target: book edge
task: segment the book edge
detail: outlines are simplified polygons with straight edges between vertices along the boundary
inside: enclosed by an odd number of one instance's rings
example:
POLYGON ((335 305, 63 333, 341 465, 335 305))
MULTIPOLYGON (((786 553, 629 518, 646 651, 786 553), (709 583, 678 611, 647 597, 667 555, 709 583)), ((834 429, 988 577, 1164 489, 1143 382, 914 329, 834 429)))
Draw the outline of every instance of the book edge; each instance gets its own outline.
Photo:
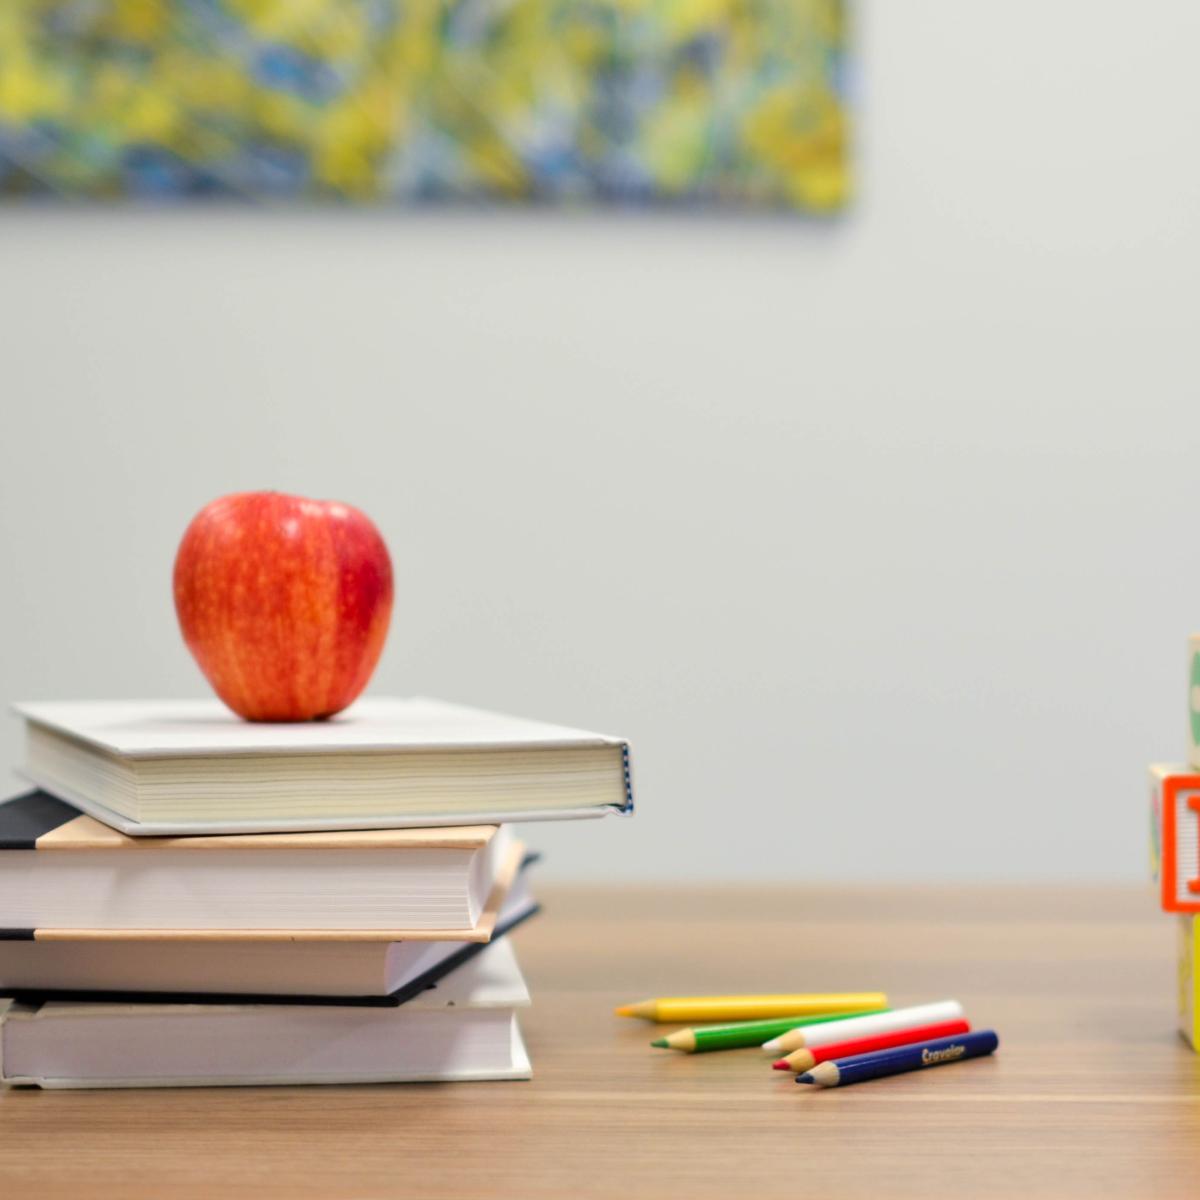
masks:
MULTIPOLYGON (((323 744, 289 746, 285 749, 273 749, 256 746, 169 747, 131 750, 93 730, 89 731, 36 711, 42 705, 106 703, 102 701, 29 701, 13 702, 9 708, 23 720, 123 760, 133 761, 153 759, 228 757, 251 755, 267 757, 321 753, 352 755, 362 753, 387 752, 397 753, 448 750, 456 751, 588 748, 627 745, 627 739, 488 710, 427 697, 372 697, 379 701, 423 701, 503 720, 522 721, 561 729, 565 736, 533 738, 498 743, 486 740, 448 743, 436 741, 409 745, 383 741, 358 743, 350 746, 323 744)), ((318 731, 323 727, 321 723, 308 722, 313 728, 318 731)))
POLYGON ((301 941, 359 941, 380 942, 407 941, 453 941, 486 943, 491 939, 503 900, 511 887, 527 849, 519 839, 514 840, 495 876, 479 919, 473 927, 453 929, 330 930, 278 930, 256 929, 234 930, 195 929, 175 930, 153 929, 34 929, 34 941, 227 941, 250 942, 301 941))
POLYGON ((133 838, 143 838, 264 834, 316 833, 416 828, 456 828, 466 826, 491 826, 552 820, 594 819, 610 815, 629 816, 633 813, 632 798, 627 789, 627 801, 624 807, 607 804, 548 810, 503 810, 491 813, 478 812, 427 816, 411 816, 309 819, 303 818, 268 821, 141 822, 125 816, 70 789, 41 777, 22 766, 17 768, 19 774, 38 787, 58 795, 68 803, 121 833, 133 838))

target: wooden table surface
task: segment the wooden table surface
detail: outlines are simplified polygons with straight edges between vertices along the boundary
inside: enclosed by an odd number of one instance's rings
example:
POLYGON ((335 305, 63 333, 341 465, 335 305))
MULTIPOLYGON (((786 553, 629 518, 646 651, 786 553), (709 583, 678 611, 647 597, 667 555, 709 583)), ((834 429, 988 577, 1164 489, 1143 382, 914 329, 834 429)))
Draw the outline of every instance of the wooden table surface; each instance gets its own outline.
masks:
POLYGON ((679 1197, 852 1196, 1193 1197, 1200 1188, 1200 1062, 1174 1033, 1174 920, 1154 911, 1148 889, 579 889, 546 888, 544 915, 514 936, 535 1000, 524 1021, 536 1079, 525 1083, 55 1093, 21 1089, 0 1095, 0 1196, 159 1197, 679 1197), (1003 1041, 997 1057, 826 1093, 799 1087, 755 1050, 686 1056, 648 1049, 652 1026, 611 1016, 613 1004, 659 994, 886 988, 897 1005, 958 996, 976 1025, 997 1027, 1003 1041))

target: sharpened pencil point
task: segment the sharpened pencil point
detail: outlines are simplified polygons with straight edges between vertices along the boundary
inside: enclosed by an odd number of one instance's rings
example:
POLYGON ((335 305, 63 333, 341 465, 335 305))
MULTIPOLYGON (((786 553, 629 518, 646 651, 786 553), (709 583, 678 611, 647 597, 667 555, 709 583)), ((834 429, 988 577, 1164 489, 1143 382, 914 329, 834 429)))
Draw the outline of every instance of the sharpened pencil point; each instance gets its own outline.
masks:
POLYGON ((816 1081, 811 1073, 806 1073, 796 1076, 796 1082, 806 1084, 815 1084, 816 1081))
POLYGON ((777 1053, 781 1048, 780 1039, 776 1038, 768 1041, 762 1044, 762 1049, 766 1052, 772 1054, 777 1053))
POLYGON ((771 1066, 775 1070, 790 1070, 792 1069, 786 1058, 775 1061, 771 1066))
POLYGON ((654 1040, 650 1044, 651 1046, 657 1048, 670 1048, 670 1044, 665 1037, 654 1040))
POLYGON ((657 1002, 653 1000, 648 1000, 632 1004, 621 1005, 614 1010, 617 1016, 645 1019, 653 1021, 657 1019, 657 1002))

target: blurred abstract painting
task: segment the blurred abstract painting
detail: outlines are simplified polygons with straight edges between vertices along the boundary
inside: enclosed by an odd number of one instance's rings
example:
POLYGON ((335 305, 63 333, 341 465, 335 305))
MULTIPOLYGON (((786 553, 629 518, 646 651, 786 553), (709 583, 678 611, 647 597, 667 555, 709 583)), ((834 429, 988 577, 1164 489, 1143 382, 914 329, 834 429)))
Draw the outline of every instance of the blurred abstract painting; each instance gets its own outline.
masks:
POLYGON ((849 194, 845 0, 0 0, 0 195, 110 200, 216 198, 374 203, 537 203, 578 205, 764 206, 825 214, 843 207, 849 194))

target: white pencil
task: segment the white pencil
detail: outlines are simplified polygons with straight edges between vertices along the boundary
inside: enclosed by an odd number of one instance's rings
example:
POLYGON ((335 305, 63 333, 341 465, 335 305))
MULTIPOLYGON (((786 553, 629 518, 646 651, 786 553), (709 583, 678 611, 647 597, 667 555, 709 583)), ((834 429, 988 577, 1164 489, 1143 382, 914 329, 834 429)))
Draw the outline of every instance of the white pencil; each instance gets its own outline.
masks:
POLYGON ((940 1002, 846 1018, 798 1028, 763 1043, 762 1049, 769 1054, 778 1056, 803 1047, 815 1047, 875 1034, 886 1033, 957 1019, 963 1016, 963 1005, 953 999, 940 1002))

